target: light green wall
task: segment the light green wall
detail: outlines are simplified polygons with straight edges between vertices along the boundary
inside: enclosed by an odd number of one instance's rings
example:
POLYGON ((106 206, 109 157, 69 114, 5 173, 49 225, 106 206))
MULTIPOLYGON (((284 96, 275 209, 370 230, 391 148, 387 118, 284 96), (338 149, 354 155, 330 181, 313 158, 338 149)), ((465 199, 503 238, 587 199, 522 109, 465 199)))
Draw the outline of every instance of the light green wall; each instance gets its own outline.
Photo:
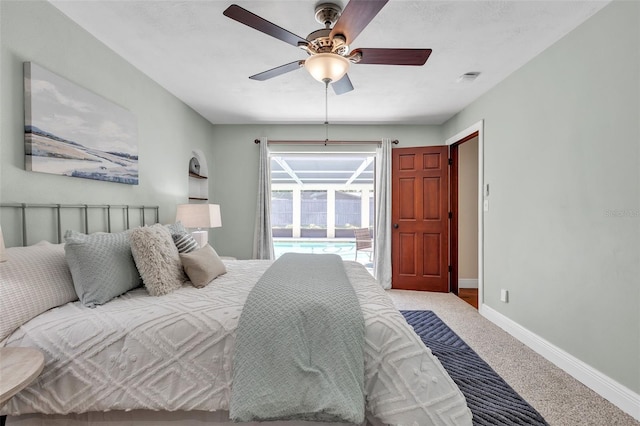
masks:
POLYGON ((10 1, 2 0, 0 4, 1 22, 0 85, 1 91, 0 112, 0 202, 116 204, 148 204, 160 206, 161 222, 174 221, 176 204, 188 202, 188 162, 193 148, 200 148, 209 158, 214 126, 86 32, 46 1, 10 1), (24 61, 31 61, 129 110, 136 116, 138 125, 139 173, 140 184, 136 186, 24 171, 24 138, 23 65, 24 61))
MULTIPOLYGON (((263 136, 273 140, 325 140, 325 127, 321 125, 217 125, 214 130, 215 140, 210 170, 213 202, 221 204, 223 227, 210 231, 210 240, 222 254, 245 258, 251 258, 257 191, 257 171, 259 156, 259 147, 252 141, 263 136)), ((444 144, 440 126, 367 126, 331 125, 329 129, 329 138, 333 140, 370 140, 375 141, 387 138, 399 140, 399 147, 434 145, 444 144)))
MULTIPOLYGON (((615 2, 490 91, 443 126, 330 126, 331 139, 400 139, 400 147, 443 144, 445 139, 484 118, 485 122, 484 156, 485 182, 491 184, 490 209, 485 216, 485 300, 486 304, 636 392, 640 392, 640 215, 639 85, 640 65, 639 2, 615 2), (509 304, 498 302, 501 287, 510 290, 509 304)), ((324 139, 324 126, 254 125, 212 125, 92 37, 46 2, 1 1, 0 6, 1 31, 0 73, 0 201, 87 203, 145 203, 161 205, 161 221, 172 222, 176 204, 186 202, 188 183, 185 171, 192 149, 202 149, 209 161, 211 201, 222 205, 223 227, 211 230, 210 239, 221 253, 247 259, 251 253, 256 197, 258 148, 252 141, 262 136, 272 139, 324 139), (28 172, 24 171, 22 64, 25 60, 34 62, 132 111, 138 119, 140 185, 133 186, 28 172)))
POLYGON ((640 110, 640 3, 616 1, 534 59, 444 125, 444 135, 449 137, 484 118, 484 179, 490 186, 490 210, 484 214, 485 254, 484 294, 487 305, 634 391, 640 393, 640 110), (508 304, 499 302, 500 289, 509 289, 510 297, 508 304))

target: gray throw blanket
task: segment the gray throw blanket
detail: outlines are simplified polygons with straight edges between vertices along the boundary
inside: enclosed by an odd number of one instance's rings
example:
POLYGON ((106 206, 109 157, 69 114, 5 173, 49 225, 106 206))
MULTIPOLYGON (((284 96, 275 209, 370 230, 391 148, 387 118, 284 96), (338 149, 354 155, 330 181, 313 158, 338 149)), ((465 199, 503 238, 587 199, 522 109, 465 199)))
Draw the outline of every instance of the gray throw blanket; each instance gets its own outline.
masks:
POLYGON ((233 364, 233 381, 230 405, 230 418, 235 421, 299 420, 358 423, 364 422, 364 321, 356 294, 349 281, 341 258, 336 255, 287 253, 279 258, 263 275, 250 293, 239 320, 233 364))

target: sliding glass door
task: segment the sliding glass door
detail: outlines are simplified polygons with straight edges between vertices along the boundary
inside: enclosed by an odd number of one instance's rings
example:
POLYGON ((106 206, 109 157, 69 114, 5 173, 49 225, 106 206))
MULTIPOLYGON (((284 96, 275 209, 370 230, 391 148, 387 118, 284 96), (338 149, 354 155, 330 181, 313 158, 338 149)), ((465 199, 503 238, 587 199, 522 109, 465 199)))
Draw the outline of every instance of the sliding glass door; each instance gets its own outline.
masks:
POLYGON ((283 246, 286 251, 308 251, 309 247, 320 250, 336 251, 347 255, 342 257, 355 257, 355 243, 354 230, 361 228, 373 229, 374 219, 374 153, 271 153, 271 160, 271 219, 276 255, 281 254, 283 246))

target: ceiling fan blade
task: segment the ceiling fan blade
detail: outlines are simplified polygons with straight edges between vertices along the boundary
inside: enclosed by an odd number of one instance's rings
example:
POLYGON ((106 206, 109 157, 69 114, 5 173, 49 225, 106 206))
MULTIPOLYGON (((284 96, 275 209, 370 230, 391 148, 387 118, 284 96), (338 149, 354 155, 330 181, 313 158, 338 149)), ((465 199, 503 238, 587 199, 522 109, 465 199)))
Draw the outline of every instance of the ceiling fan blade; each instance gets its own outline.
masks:
POLYGON ((351 0, 344 9, 330 34, 332 38, 337 34, 341 34, 345 36, 347 45, 351 44, 360 33, 386 4, 389 0, 351 0))
POLYGON ((404 49, 382 48, 361 48, 353 50, 352 55, 359 53, 362 55, 360 60, 356 63, 361 64, 403 65, 412 65, 417 66, 424 65, 429 57, 432 51, 431 49, 404 49))
POLYGON ((304 61, 295 61, 263 72, 250 76, 249 78, 254 80, 263 81, 298 69, 304 65, 304 61))
POLYGON ((287 43, 297 47, 301 44, 305 45, 309 43, 307 40, 282 28, 247 10, 237 5, 233 4, 222 13, 226 16, 248 26, 287 43))
POLYGON ((336 95, 340 95, 348 92, 353 90, 354 88, 349 77, 346 73, 341 79, 331 84, 334 91, 336 95))

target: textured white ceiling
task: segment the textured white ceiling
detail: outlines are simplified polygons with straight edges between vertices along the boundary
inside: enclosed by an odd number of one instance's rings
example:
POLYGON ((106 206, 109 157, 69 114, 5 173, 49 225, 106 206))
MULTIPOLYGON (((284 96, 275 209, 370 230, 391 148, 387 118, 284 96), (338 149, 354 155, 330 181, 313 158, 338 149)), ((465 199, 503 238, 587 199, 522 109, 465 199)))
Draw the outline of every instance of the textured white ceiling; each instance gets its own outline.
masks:
MULTIPOLYGON (((356 90, 337 96, 329 89, 329 120, 333 123, 365 124, 440 124, 462 109, 603 7, 609 1, 528 1, 522 0, 500 1, 415 1, 391 0, 357 38, 351 47, 430 48, 434 50, 424 67, 353 64, 348 74, 356 90), (456 83, 459 75, 473 71, 482 73, 473 83, 456 83)), ((278 123, 323 123, 325 111, 325 85, 314 80, 303 68, 266 81, 249 80, 248 76, 306 57, 303 51, 223 16, 231 1, 124 0, 48 0, 57 8, 133 65, 215 124, 278 123)), ((314 19, 316 0, 254 1, 237 0, 238 5, 302 37, 321 27, 314 19)), ((336 1, 344 7, 347 1, 336 1)))

